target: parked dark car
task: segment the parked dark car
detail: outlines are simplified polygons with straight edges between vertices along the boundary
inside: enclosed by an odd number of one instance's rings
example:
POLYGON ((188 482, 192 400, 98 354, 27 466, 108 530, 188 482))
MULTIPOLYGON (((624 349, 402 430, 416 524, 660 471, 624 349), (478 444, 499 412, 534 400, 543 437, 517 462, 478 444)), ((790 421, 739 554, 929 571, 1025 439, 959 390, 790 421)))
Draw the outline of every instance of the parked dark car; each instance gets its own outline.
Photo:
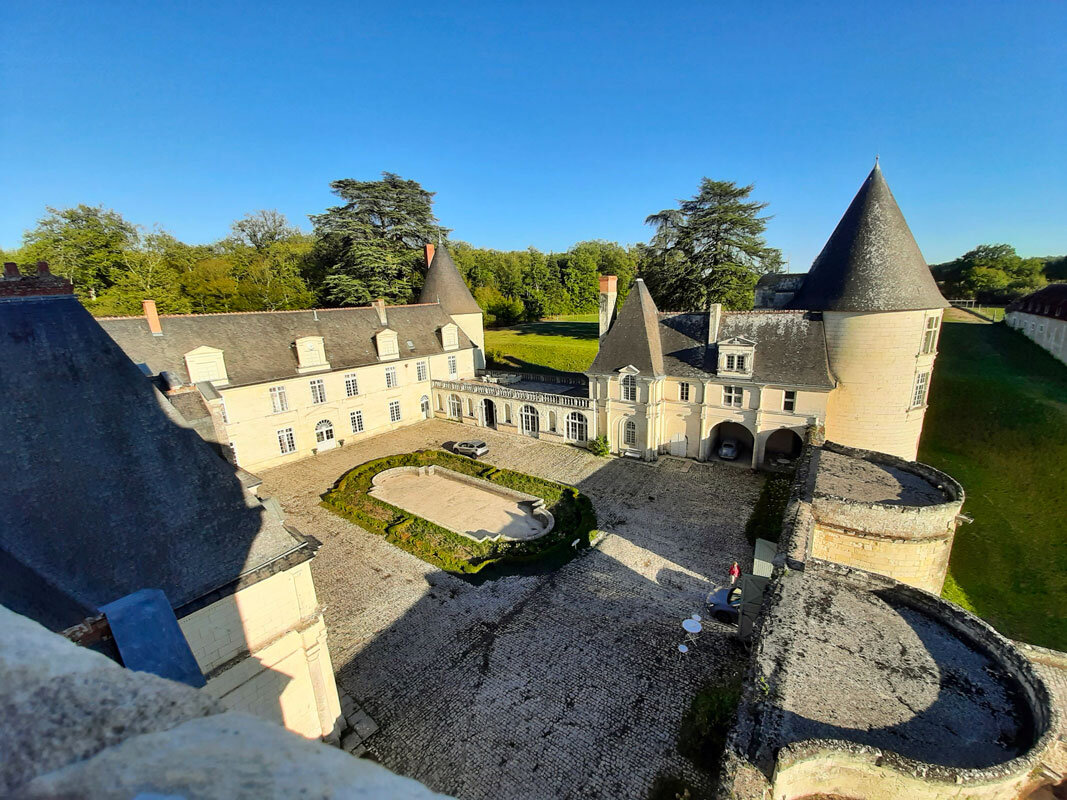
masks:
POLYGON ((457 443, 453 447, 453 451, 458 454, 466 455, 472 458, 477 458, 488 453, 489 449, 486 442, 479 440, 469 440, 457 443))
POLYGON ((735 460, 739 454, 739 449, 738 442, 733 439, 725 439, 719 444, 718 453, 719 457, 725 460, 735 460))
POLYGON ((711 592, 707 597, 706 604, 713 619, 727 624, 737 624, 740 614, 742 591, 740 586, 729 586, 711 592))

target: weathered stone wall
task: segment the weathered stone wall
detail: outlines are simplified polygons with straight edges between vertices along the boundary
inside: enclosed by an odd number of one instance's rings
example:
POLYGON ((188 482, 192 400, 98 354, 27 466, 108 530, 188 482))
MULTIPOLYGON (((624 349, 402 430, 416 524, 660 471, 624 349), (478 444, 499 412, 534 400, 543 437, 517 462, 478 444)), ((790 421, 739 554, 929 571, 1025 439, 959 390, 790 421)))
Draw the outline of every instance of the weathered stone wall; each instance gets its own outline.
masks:
POLYGON ((839 381, 838 387, 831 393, 826 416, 826 438, 849 446, 893 454, 908 459, 915 459, 926 406, 912 407, 912 396, 917 372, 932 370, 935 354, 920 354, 926 318, 933 315, 940 316, 941 310, 861 313, 824 312, 824 323, 831 369, 839 381))
POLYGON ((1010 327, 1021 332, 1060 361, 1067 364, 1067 319, 1060 319, 1017 311, 1010 311, 1005 314, 1004 322, 1010 327))
POLYGON ((947 572, 953 537, 951 532, 939 538, 918 540, 867 535, 859 532, 834 529, 815 522, 810 555, 817 558, 855 567, 894 578, 904 583, 934 592, 940 592, 947 572))

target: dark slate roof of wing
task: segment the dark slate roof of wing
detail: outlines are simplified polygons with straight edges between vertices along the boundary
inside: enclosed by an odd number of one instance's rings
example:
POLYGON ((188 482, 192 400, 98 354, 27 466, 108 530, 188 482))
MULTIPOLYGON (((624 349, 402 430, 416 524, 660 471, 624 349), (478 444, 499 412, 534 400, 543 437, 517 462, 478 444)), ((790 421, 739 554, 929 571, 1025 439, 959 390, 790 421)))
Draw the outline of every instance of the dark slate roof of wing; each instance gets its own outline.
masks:
MULTIPOLYGON (((133 361, 146 363, 152 374, 169 371, 189 382, 184 355, 197 347, 208 346, 222 350, 230 386, 236 386, 297 377, 298 360, 292 346, 296 339, 305 336, 322 336, 331 371, 379 363, 374 337, 383 328, 373 307, 305 311, 160 316, 163 336, 153 336, 143 317, 102 319, 99 323, 133 361)), ((439 332, 442 326, 454 322, 438 304, 386 307, 388 327, 397 332, 401 359, 423 357, 444 352, 439 332)), ((471 348, 470 340, 459 331, 460 348, 471 348)))
POLYGON ((419 299, 420 303, 439 303, 450 314, 482 313, 446 248, 442 245, 437 247, 433 258, 428 268, 423 288, 419 299))
POLYGON ((663 351, 660 340, 659 314, 654 302, 642 279, 636 279, 630 292, 618 313, 610 329, 600 342, 598 353, 588 372, 593 373, 613 373, 630 364, 644 374, 657 376, 664 375, 663 351))
POLYGON ((0 299, 0 428, 4 436, 4 488, 0 498, 0 603, 54 628, 71 626, 104 604, 142 588, 161 588, 176 608, 226 586, 247 572, 307 545, 284 528, 283 521, 244 491, 231 466, 213 453, 194 431, 182 424, 180 416, 73 296, 0 299))
POLYGON ((1005 310, 1043 316, 1055 319, 1067 319, 1067 283, 1054 283, 1012 302, 1005 310))
MULTIPOLYGON (((755 343, 753 377, 739 380, 730 376, 731 381, 764 383, 829 389, 836 385, 829 368, 822 321, 816 314, 800 311, 755 311, 751 312, 723 312, 716 341, 740 337, 755 343)), ((663 375, 701 380, 718 378, 717 372, 718 354, 716 345, 707 346, 708 312, 668 313, 658 315, 658 335, 662 356, 663 375)), ((604 372, 597 369, 595 361, 591 372, 604 372)))
POLYGON ((893 311, 943 308, 948 307, 877 164, 862 186, 814 263, 789 307, 817 311, 893 311))

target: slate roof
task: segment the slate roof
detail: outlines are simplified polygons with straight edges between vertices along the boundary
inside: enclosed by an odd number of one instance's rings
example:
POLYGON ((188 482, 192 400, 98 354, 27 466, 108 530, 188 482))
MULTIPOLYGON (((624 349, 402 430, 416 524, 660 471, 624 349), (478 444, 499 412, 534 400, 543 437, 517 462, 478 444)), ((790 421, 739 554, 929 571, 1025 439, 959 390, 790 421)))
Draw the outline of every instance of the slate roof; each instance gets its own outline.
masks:
POLYGON ((588 371, 594 373, 613 373, 625 366, 632 365, 645 375, 664 376, 663 352, 660 340, 660 330, 658 310, 643 280, 637 279, 606 335, 601 339, 597 355, 588 371))
POLYGON ((1006 310, 1042 316, 1054 319, 1067 319, 1067 283, 1054 283, 1010 303, 1006 310))
POLYGON ((419 299, 420 303, 439 303, 450 314, 482 313, 446 248, 442 245, 436 248, 434 256, 428 268, 423 288, 419 299))
POLYGON ((223 588, 247 572, 308 546, 242 487, 231 466, 213 453, 73 296, 0 299, 0 428, 4 433, 4 488, 0 501, 0 602, 54 629, 65 628, 96 612, 97 607, 142 588, 161 588, 176 608, 223 588))
POLYGON ((877 164, 863 184, 813 265, 790 304, 790 308, 820 311, 893 311, 943 308, 949 305, 942 296, 880 169, 877 164))
MULTIPOLYGON (((101 326, 134 362, 147 364, 152 374, 168 371, 190 382, 183 355, 203 344, 222 350, 230 385, 237 386, 298 377, 298 359, 292 346, 296 339, 305 336, 323 336, 326 355, 331 371, 379 363, 374 337, 383 328, 373 307, 300 311, 161 316, 162 337, 152 335, 143 317, 100 319, 101 326)), ((401 359, 423 357, 444 352, 439 331, 453 320, 438 304, 386 307, 388 327, 397 332, 401 359)), ((470 340, 459 330, 460 349, 472 347, 470 340)))
MULTIPOLYGON (((640 306, 640 315, 631 311, 624 319, 624 313, 637 289, 628 298, 617 320, 602 342, 597 357, 587 372, 601 374, 612 373, 632 363, 645 375, 663 375, 700 380, 717 378, 718 353, 716 344, 707 345, 709 312, 677 313, 656 313, 653 333, 646 336, 645 329, 652 324, 645 312, 648 306, 640 306), (658 358, 654 359, 644 342, 651 342, 658 344, 658 358)), ((726 375, 733 384, 749 382, 831 389, 836 385, 829 368, 822 321, 818 314, 800 311, 723 312, 716 342, 740 336, 756 343, 752 378, 741 379, 726 375)))

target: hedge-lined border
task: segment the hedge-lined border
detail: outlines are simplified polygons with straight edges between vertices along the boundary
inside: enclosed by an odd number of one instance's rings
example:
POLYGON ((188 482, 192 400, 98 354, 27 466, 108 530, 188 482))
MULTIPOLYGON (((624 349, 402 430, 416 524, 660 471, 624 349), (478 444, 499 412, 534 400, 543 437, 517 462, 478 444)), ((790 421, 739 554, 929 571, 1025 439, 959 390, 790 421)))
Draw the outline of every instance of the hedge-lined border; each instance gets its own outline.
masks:
POLYGON ((579 550, 589 547, 596 533, 596 516, 589 498, 573 487, 494 466, 439 450, 422 450, 373 460, 350 470, 321 498, 323 506, 370 532, 380 535, 392 544, 442 569, 461 574, 477 573, 490 566, 504 567, 551 559, 559 565, 570 559, 579 550), (437 465, 544 499, 546 508, 555 518, 553 530, 538 539, 525 541, 477 542, 370 495, 373 477, 383 471, 397 467, 437 465))

